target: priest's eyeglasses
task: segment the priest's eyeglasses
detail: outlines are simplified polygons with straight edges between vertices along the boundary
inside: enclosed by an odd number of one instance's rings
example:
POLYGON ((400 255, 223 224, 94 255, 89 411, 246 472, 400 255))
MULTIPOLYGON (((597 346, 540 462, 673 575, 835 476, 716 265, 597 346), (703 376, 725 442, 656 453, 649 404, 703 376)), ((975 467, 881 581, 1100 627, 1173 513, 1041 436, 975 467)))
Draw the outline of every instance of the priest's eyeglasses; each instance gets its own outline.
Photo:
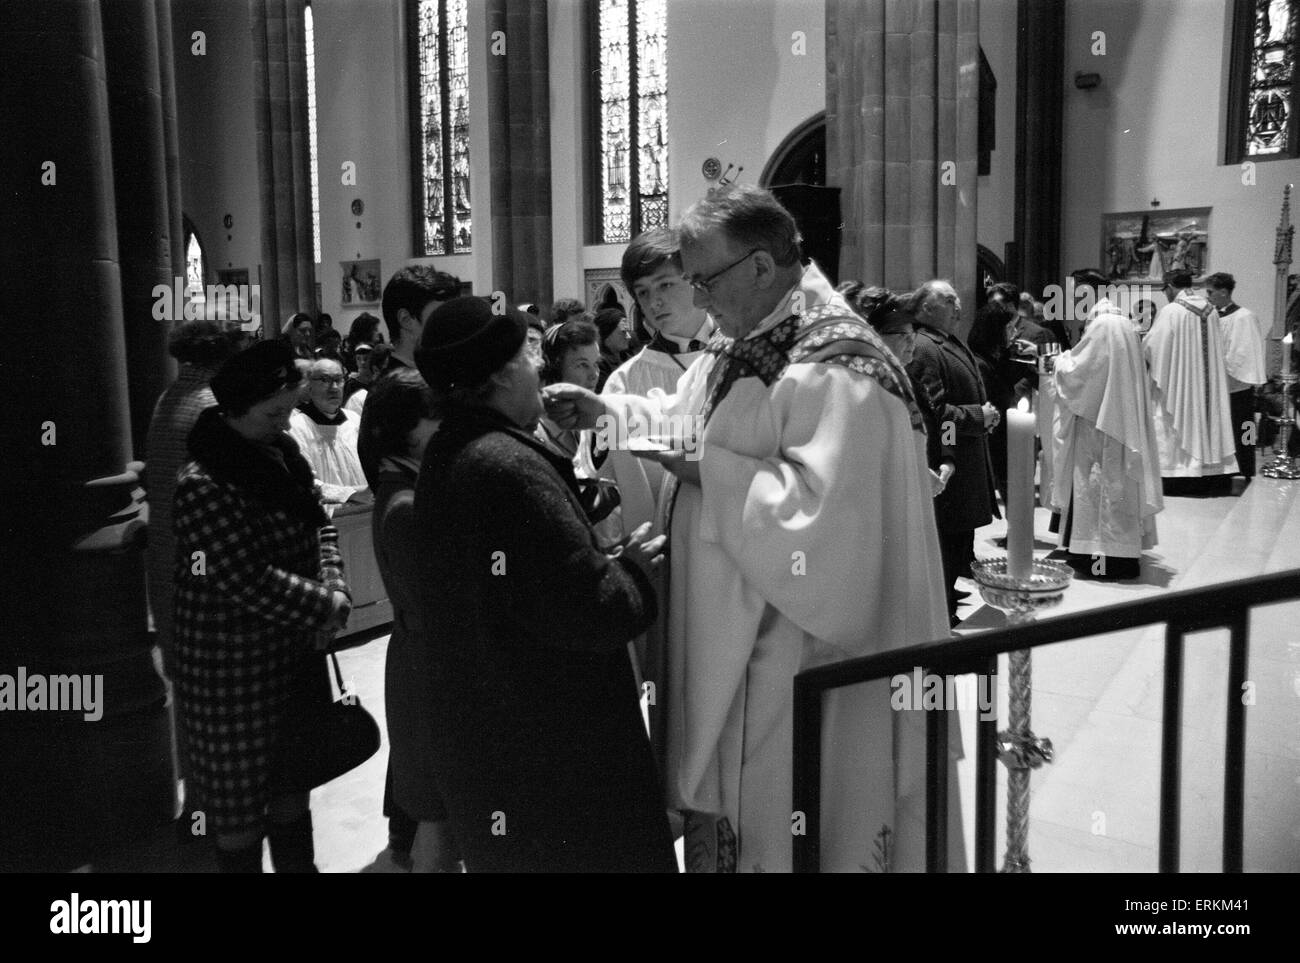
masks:
POLYGON ((697 280, 690 277, 685 277, 686 282, 696 291, 707 294, 712 294, 713 288, 721 276, 740 264, 761 249, 756 248, 751 250, 740 258, 706 278, 697 280))

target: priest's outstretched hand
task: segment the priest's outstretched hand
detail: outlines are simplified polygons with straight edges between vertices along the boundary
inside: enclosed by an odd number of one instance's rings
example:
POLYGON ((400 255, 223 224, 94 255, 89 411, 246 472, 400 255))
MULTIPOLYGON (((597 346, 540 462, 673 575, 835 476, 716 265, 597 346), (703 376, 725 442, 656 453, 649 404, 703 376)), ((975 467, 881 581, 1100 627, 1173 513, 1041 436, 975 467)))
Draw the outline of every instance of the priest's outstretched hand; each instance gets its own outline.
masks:
POLYGON ((543 387, 542 392, 547 416, 562 428, 587 429, 597 428, 597 419, 603 414, 610 413, 610 409, 602 398, 589 390, 573 384, 559 383, 543 387))

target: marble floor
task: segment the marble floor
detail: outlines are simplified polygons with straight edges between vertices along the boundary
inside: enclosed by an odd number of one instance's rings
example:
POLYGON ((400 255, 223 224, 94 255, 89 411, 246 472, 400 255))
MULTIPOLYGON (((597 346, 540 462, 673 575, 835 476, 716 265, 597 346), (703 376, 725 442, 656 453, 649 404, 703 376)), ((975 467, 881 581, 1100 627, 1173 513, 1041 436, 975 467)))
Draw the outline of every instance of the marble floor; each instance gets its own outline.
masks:
MULTIPOLYGON (((1155 871, 1156 861, 1163 630, 1158 626, 1039 649, 1034 656, 1033 728, 1054 741, 1055 761, 1033 775, 1029 850, 1035 871, 1155 871)), ((1184 588, 1300 566, 1300 483, 1259 478, 1243 491, 1217 497, 1169 497, 1158 522, 1159 546, 1145 557, 1139 581, 1115 583, 1076 580, 1057 613, 1077 611, 1184 588)), ((1300 871, 1300 629, 1300 603, 1257 609, 1251 619, 1249 679, 1256 683, 1256 701, 1247 714, 1246 869, 1300 871)), ((1184 871, 1218 871, 1220 858, 1227 632, 1189 636, 1185 659, 1182 813, 1184 871)), ((364 765, 312 794, 317 862, 323 872, 358 872, 370 866, 386 845, 386 821, 380 816, 387 747, 364 765)), ((178 846, 170 826, 83 867, 86 871, 211 871, 215 868, 203 843, 178 846)), ((341 654, 344 674, 382 725, 385 636, 341 654)), ((1001 613, 982 605, 971 584, 972 596, 960 609, 962 634, 1003 625, 1001 613)), ((1006 524, 998 521, 977 532, 977 555, 996 554, 1006 524)), ((1056 547, 1046 509, 1036 515, 1037 550, 1043 554, 1056 547)), ((999 807, 1005 806, 1005 771, 999 766, 999 807)), ((1006 719, 1006 691, 1001 686, 1000 718, 1006 719)), ((999 855, 1005 850, 1000 814, 999 855)))

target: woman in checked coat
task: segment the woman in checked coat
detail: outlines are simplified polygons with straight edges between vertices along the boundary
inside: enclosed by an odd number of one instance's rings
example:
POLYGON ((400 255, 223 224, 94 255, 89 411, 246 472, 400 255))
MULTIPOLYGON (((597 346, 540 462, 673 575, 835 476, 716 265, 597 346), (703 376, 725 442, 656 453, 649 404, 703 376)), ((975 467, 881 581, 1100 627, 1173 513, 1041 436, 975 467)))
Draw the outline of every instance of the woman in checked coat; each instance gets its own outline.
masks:
POLYGON ((174 506, 176 540, 175 625, 182 717, 188 739, 191 768, 203 800, 208 832, 215 834, 219 864, 226 872, 261 872, 262 835, 269 835, 273 862, 278 872, 315 872, 308 794, 277 792, 274 760, 289 695, 298 674, 320 655, 315 642, 345 624, 350 605, 337 548, 337 537, 321 506, 311 469, 285 431, 302 381, 290 348, 281 342, 262 342, 226 362, 210 382, 217 404, 203 412, 188 439, 192 459, 179 473, 174 506))

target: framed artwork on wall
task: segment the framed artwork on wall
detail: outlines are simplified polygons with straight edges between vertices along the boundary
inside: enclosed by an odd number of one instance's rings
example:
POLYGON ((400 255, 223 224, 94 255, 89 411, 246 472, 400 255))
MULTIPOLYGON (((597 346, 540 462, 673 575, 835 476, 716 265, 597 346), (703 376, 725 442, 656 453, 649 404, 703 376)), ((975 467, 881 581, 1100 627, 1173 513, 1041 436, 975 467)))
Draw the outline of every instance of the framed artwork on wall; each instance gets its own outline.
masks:
POLYGON ((379 304, 381 299, 383 284, 380 259, 340 261, 341 285, 341 306, 345 308, 379 304))
POLYGON ((1207 272, 1209 261, 1209 216, 1212 209, 1207 207, 1103 214, 1102 221, 1100 263, 1107 276, 1115 281, 1162 282, 1165 271, 1188 269, 1198 278, 1207 272))

